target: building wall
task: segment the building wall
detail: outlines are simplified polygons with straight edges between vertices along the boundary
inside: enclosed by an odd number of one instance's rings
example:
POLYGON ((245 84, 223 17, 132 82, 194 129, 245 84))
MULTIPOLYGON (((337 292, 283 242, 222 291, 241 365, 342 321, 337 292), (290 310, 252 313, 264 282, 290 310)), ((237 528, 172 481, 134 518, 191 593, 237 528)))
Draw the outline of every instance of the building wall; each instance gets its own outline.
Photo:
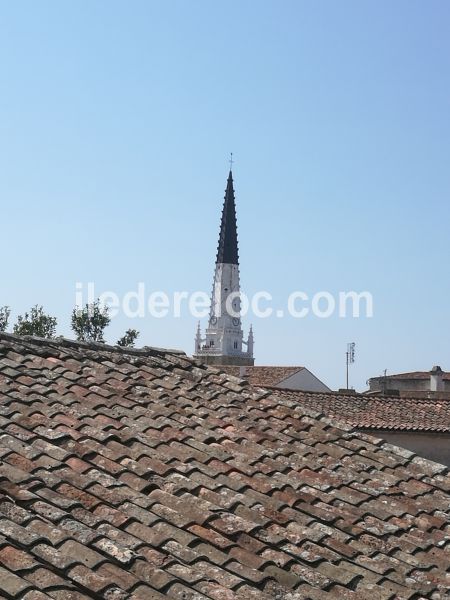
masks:
POLYGON ((420 456, 450 467, 450 433, 407 432, 381 431, 377 430, 369 432, 377 437, 381 438, 394 445, 405 448, 415 453, 420 456))
POLYGON ((397 379, 389 379, 389 385, 392 389, 396 389, 400 391, 421 391, 430 390, 430 380, 410 379, 411 380, 397 379))
POLYGON ((276 387, 295 390, 319 392, 330 392, 330 389, 307 369, 304 368, 280 382, 276 387))
MULTIPOLYGON (((395 379, 395 377, 390 377, 385 381, 383 377, 371 378, 369 381, 369 386, 371 391, 378 391, 383 390, 385 385, 388 390, 411 391, 430 391, 430 379, 395 379)), ((450 391, 450 380, 444 380, 444 391, 450 391)))
POLYGON ((204 364, 218 366, 254 366, 254 358, 248 356, 242 355, 238 356, 214 355, 215 354, 208 355, 205 351, 205 353, 194 355, 194 358, 198 359, 204 364))

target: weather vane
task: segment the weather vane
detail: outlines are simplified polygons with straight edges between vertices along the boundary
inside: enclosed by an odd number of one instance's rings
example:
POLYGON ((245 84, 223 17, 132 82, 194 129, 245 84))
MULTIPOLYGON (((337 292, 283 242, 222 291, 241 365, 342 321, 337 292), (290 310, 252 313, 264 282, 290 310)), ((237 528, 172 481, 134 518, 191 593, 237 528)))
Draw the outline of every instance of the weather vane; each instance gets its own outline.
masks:
POLYGON ((230 171, 232 170, 232 166, 234 162, 233 159, 233 154, 231 151, 230 156, 230 162, 229 160, 230 166, 230 171))

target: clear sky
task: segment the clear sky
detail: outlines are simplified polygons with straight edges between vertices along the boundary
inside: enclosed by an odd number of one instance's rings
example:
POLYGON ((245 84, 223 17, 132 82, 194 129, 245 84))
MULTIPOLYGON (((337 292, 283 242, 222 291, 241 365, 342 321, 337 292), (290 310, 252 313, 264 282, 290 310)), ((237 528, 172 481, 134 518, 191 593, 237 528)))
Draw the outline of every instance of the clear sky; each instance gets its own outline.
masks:
MULTIPOLYGON (((245 292, 268 290, 281 305, 293 290, 316 291, 369 290, 375 299, 373 319, 253 319, 257 364, 304 364, 333 388, 345 385, 345 343, 357 342, 357 361, 351 372, 351 384, 363 390, 366 379, 381 373, 432 368, 435 363, 450 371, 449 260, 450 176, 450 4, 445 1, 235 1, 138 1, 30 2, 4 0, 0 2, 0 132, 1 276, 0 303, 12 306, 14 317, 37 302, 59 318, 59 333, 70 336, 70 313, 75 301, 75 282, 95 282, 98 293, 111 289, 122 295, 144 281, 149 291, 210 290, 229 152, 233 150, 241 261, 241 280, 245 292)), ((192 350, 196 319, 186 313, 180 318, 114 319, 107 337, 113 342, 127 326, 141 330, 140 343, 192 350)))

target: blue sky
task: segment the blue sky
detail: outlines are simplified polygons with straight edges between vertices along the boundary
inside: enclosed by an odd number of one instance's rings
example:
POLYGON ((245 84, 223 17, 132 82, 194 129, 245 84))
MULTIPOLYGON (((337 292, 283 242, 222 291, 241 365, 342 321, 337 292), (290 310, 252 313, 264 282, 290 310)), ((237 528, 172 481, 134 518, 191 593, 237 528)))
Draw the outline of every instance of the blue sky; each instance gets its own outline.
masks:
MULTIPOLYGON (((290 1, 166 2, 12 2, 0 0, 0 180, 2 280, 0 303, 12 306, 14 317, 37 302, 59 318, 59 333, 71 336, 69 321, 75 298, 75 282, 94 281, 99 292, 111 289, 122 295, 144 281, 149 291, 210 290, 229 152, 233 150, 243 289, 249 293, 265 289, 282 305, 292 290, 316 291, 369 290, 374 296, 373 319, 268 319, 254 321, 257 364, 304 364, 332 387, 344 386, 346 342, 357 342, 357 361, 351 372, 351 383, 362 390, 367 378, 381 373, 430 368, 435 363, 450 371, 449 301, 450 141, 450 6, 446 1, 311 2, 290 1)), ((113 342, 126 327, 140 329, 141 343, 192 350, 196 320, 186 313, 181 319, 114 319, 107 336, 113 342)))

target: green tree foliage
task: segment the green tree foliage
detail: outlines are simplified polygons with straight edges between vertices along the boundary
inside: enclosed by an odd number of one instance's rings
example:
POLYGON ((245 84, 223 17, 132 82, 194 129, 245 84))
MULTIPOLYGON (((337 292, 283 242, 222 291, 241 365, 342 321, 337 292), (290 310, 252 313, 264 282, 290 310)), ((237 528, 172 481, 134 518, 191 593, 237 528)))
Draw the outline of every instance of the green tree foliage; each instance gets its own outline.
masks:
POLYGON ((8 326, 10 314, 10 310, 8 306, 2 306, 4 307, 0 307, 0 332, 5 332, 8 326))
POLYGON ((30 313, 26 312, 23 316, 19 316, 16 323, 13 328, 14 334, 23 336, 26 335, 36 336, 44 338, 54 338, 56 333, 57 320, 56 318, 46 314, 42 306, 35 305, 35 306, 31 308, 30 313))
POLYGON ((87 304, 81 310, 77 307, 73 310, 71 320, 71 326, 79 341, 92 342, 104 342, 104 331, 110 322, 110 318, 108 308, 100 305, 100 301, 98 300, 93 303, 87 304))
POLYGON ((122 337, 118 340, 117 345, 121 347, 134 347, 136 341, 139 336, 140 335, 138 331, 134 329, 128 329, 125 333, 123 337, 122 337))

